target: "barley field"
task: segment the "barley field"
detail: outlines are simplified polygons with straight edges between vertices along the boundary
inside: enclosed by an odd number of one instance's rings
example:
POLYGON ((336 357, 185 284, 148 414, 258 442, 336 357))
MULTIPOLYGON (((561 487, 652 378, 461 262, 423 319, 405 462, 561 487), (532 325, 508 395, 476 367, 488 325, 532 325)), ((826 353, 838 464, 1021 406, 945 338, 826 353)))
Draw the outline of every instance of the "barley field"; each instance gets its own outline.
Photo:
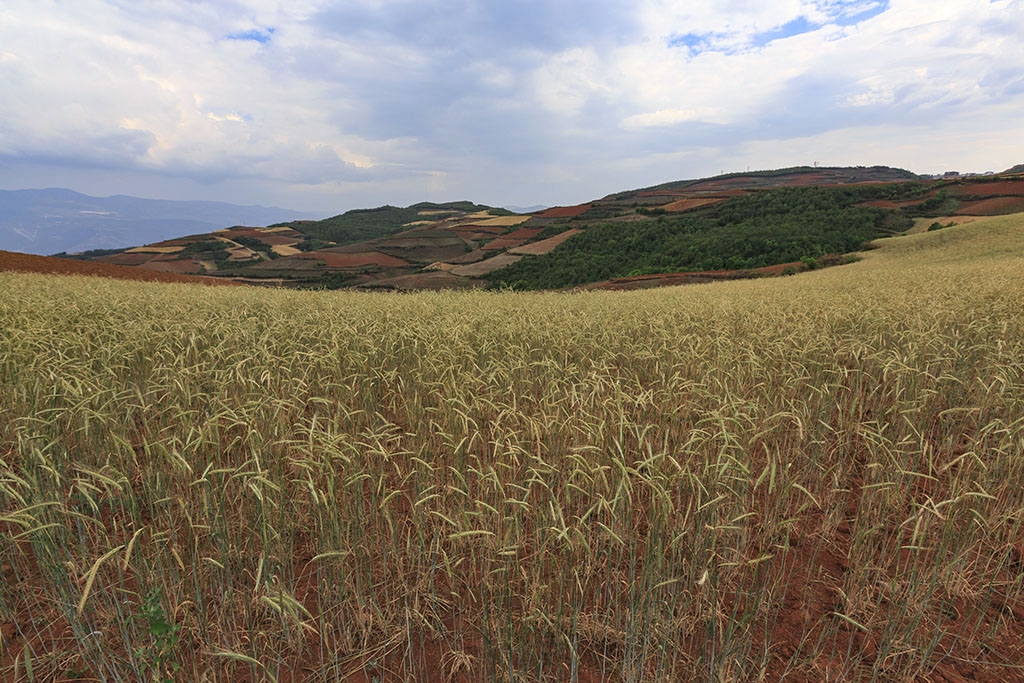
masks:
POLYGON ((138 681, 891 681, 1022 680, 1024 665, 1024 217, 1011 215, 882 242, 855 264, 788 277, 622 293, 322 293, 114 281, 95 278, 0 273, 0 679, 138 681))

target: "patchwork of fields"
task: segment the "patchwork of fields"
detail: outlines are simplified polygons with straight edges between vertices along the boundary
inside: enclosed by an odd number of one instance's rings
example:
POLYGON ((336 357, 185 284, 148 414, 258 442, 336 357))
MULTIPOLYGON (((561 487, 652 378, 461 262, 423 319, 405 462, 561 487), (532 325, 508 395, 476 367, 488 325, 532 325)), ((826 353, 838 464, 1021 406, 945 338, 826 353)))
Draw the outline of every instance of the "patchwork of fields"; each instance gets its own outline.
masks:
MULTIPOLYGON (((789 277, 634 292, 365 294, 155 284, 0 272, 0 636, 0 678, 140 680, 155 672, 181 680, 374 681, 1013 680, 1024 657, 1024 229, 1019 214, 884 240, 858 263, 789 277)), ((441 270, 416 277, 456 277, 441 270)))

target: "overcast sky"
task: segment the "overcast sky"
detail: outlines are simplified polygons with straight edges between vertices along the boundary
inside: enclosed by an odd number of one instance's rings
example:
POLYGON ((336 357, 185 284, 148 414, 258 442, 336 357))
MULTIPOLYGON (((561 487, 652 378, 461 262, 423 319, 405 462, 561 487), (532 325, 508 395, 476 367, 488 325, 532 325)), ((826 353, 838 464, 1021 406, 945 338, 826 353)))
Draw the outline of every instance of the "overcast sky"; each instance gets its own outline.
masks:
POLYGON ((67 187, 90 194, 271 204, 329 214, 356 207, 461 199, 497 205, 568 204, 635 187, 728 171, 809 164, 901 166, 917 172, 1000 170, 1024 161, 1024 0, 217 0, 1 0, 0 5, 0 189, 67 187))

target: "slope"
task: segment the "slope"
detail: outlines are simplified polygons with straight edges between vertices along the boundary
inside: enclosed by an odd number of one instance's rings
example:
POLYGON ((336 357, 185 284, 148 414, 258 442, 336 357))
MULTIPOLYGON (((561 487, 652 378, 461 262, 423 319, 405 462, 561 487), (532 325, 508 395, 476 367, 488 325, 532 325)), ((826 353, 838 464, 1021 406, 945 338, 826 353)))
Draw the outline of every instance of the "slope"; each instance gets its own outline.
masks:
POLYGON ((0 461, 3 579, 1 678, 31 668, 36 679, 141 677, 155 638, 133 615, 153 615, 180 634, 158 661, 180 680, 254 680, 274 671, 316 680, 712 680, 854 680, 1012 681, 1024 656, 1023 542, 1024 474, 1024 217, 1012 215, 881 242, 857 264, 786 278, 623 293, 458 293, 393 296, 162 286, 31 275, 0 273, 0 461))

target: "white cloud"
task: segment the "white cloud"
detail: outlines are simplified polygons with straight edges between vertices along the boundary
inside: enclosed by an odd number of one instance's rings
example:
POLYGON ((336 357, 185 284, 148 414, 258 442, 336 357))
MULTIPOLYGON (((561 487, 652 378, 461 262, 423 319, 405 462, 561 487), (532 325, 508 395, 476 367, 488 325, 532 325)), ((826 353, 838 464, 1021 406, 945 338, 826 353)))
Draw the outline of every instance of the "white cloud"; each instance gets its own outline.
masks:
POLYGON ((762 167, 811 141, 827 141, 837 163, 910 163, 919 168, 978 165, 979 155, 1024 160, 1024 143, 976 134, 1009 126, 1024 103, 1024 0, 890 0, 807 0, 695 2, 648 0, 627 4, 549 0, 539 20, 498 3, 394 0, 255 0, 134 2, 127 0, 6 0, 0 12, 0 164, 15 178, 18 164, 48 165, 70 178, 76 166, 155 174, 153 185, 170 176, 251 190, 253 201, 317 200, 321 205, 415 201, 427 193, 519 204, 562 202, 562 190, 584 199, 628 186, 720 171, 732 160, 762 167), (944 144, 935 142, 935 121, 942 121, 944 144))

